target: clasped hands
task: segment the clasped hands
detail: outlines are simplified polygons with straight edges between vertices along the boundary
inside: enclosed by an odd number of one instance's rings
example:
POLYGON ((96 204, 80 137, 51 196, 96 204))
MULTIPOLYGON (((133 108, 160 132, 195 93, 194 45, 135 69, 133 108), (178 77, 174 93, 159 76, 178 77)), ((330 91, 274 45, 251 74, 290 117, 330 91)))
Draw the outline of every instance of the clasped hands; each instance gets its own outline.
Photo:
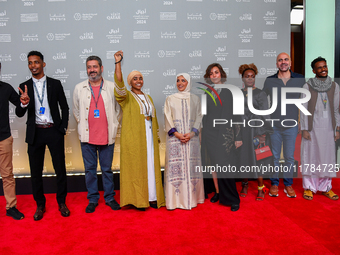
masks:
POLYGON ((177 138, 183 143, 187 143, 191 138, 195 136, 195 134, 192 130, 192 132, 184 134, 178 133, 180 132, 175 132, 174 134, 176 138, 177 138))

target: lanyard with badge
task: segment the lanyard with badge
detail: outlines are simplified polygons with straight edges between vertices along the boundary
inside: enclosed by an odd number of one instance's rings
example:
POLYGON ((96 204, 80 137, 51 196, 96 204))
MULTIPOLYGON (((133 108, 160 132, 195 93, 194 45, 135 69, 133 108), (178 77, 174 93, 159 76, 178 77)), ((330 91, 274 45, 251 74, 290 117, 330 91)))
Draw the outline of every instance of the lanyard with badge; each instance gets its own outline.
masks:
POLYGON ((97 100, 96 99, 91 85, 89 81, 89 88, 90 86, 92 96, 94 100, 96 109, 94 111, 94 118, 99 118, 100 116, 100 112, 97 106, 101 93, 103 84, 103 80, 102 79, 99 92, 97 100))
POLYGON ((43 107, 43 102, 45 90, 46 83, 46 79, 43 83, 42 93, 42 97, 40 98, 36 85, 35 81, 34 83, 33 81, 34 88, 36 92, 38 99, 41 105, 40 109, 39 110, 39 114, 42 115, 45 113, 45 107, 43 107))

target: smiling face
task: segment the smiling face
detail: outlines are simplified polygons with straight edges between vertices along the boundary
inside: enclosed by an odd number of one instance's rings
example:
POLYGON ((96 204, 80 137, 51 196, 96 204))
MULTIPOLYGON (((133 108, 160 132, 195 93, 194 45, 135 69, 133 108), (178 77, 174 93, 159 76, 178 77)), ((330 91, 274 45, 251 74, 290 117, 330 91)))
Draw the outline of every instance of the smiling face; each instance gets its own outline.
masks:
POLYGON ((316 62, 313 69, 313 73, 316 74, 316 77, 321 78, 327 78, 328 74, 328 67, 326 62, 324 61, 318 61, 320 62, 316 62))
POLYGON ((177 79, 177 84, 176 82, 177 88, 180 92, 181 92, 185 90, 187 88, 188 82, 183 76, 178 76, 177 79))
POLYGON ((218 67, 214 66, 216 67, 214 67, 211 69, 209 78, 211 79, 212 83, 216 84, 220 84, 222 83, 221 80, 222 76, 221 78, 221 73, 218 67))
POLYGON ((43 77, 44 75, 44 71, 43 69, 46 65, 39 56, 33 55, 28 57, 28 67, 31 72, 33 77, 37 79, 39 79, 43 77))
POLYGON ((87 62, 86 66, 87 70, 87 74, 90 80, 93 81, 99 81, 97 80, 101 79, 103 70, 103 66, 100 67, 100 66, 97 60, 91 60, 87 62))
POLYGON ((134 93, 139 94, 143 93, 141 91, 141 90, 143 86, 144 82, 143 80, 143 76, 142 76, 138 74, 134 76, 131 81, 131 89, 134 93))
POLYGON ((280 72, 285 72, 289 71, 289 70, 291 66, 291 61, 289 55, 285 53, 282 53, 278 55, 276 65, 280 72))
POLYGON ((246 70, 243 75, 242 78, 243 81, 245 85, 245 88, 252 87, 255 85, 255 76, 256 76, 254 71, 252 70, 246 70))

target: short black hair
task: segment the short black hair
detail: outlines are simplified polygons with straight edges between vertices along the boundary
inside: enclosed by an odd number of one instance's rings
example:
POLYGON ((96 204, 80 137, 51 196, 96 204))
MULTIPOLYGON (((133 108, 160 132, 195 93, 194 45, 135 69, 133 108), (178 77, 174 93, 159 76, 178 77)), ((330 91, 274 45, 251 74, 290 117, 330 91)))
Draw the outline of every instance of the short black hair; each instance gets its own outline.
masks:
POLYGON ((44 61, 44 57, 42 53, 38 51, 30 51, 27 56, 28 59, 30 56, 36 56, 40 57, 42 61, 44 61))
POLYGON ((321 57, 320 55, 319 57, 315 59, 311 62, 311 66, 313 70, 314 68, 316 63, 321 61, 325 61, 327 63, 326 59, 321 57))
POLYGON ((86 65, 88 61, 95 60, 98 62, 100 68, 101 66, 102 68, 102 61, 100 57, 92 55, 93 56, 89 56, 86 60, 86 65))

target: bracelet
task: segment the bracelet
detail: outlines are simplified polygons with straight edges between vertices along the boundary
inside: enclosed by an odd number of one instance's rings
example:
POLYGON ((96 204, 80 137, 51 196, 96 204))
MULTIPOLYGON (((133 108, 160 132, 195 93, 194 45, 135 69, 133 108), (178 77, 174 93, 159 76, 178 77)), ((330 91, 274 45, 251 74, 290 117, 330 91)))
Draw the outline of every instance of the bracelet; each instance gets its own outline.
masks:
POLYGON ((114 63, 116 64, 120 63, 123 59, 123 57, 120 53, 121 59, 117 62, 114 63))

